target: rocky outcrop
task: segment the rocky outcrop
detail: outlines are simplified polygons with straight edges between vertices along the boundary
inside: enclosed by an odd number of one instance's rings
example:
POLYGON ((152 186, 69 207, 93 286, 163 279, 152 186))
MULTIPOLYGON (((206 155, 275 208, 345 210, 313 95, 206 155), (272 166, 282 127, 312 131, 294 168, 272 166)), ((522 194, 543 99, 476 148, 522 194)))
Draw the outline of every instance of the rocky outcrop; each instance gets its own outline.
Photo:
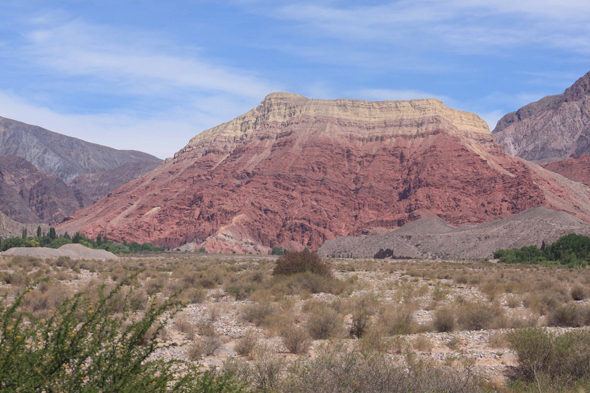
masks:
POLYGON ((80 193, 84 195, 93 203, 123 185, 142 176, 156 168, 160 162, 151 162, 136 162, 123 165, 113 170, 90 174, 84 174, 67 183, 80 193))
POLYGON ((530 161, 549 162, 563 160, 584 155, 590 154, 590 72, 576 82, 561 95, 549 96, 506 115, 499 121, 493 132, 496 139, 505 149, 510 154, 530 161))
POLYGON ((327 240, 342 236, 382 233, 421 218, 439 217, 452 225, 478 224, 509 216, 535 206, 544 206, 567 211, 590 221, 589 191, 587 187, 510 156, 495 142, 485 122, 476 115, 451 109, 436 99, 375 102, 352 100, 315 100, 292 94, 276 93, 270 95, 256 108, 238 118, 197 135, 186 147, 148 174, 119 188, 89 208, 79 211, 59 227, 69 231, 81 230, 92 236, 102 233, 115 240, 149 242, 173 248, 191 242, 206 247, 208 251, 267 253, 274 244, 289 249, 317 248, 327 240))
POLYGON ((84 207, 91 204, 84 194, 65 184, 62 179, 42 172, 26 160, 16 156, 0 156, 0 211, 16 221, 24 223, 37 223, 41 222, 52 224, 60 222, 67 216, 84 207))
POLYGON ((392 258, 468 259, 473 260, 493 257, 493 252, 502 249, 519 248, 532 245, 541 247, 543 243, 551 244, 561 237, 571 233, 590 236, 590 224, 565 212, 554 211, 543 207, 536 207, 502 220, 498 220, 476 226, 453 227, 438 218, 422 219, 413 222, 397 230, 381 235, 362 237, 343 237, 328 241, 319 248, 318 253, 325 257, 372 258, 382 259, 392 258))
POLYGON ((544 165, 547 170, 557 173, 573 181, 582 183, 590 187, 590 155, 585 155, 563 161, 559 161, 544 165))
POLYGON ((70 181, 82 174, 102 172, 114 169, 129 163, 140 162, 162 162, 157 158, 145 153, 129 150, 118 150, 59 134, 39 127, 0 117, 0 155, 15 155, 25 159, 34 165, 41 171, 58 177, 65 181, 70 181))

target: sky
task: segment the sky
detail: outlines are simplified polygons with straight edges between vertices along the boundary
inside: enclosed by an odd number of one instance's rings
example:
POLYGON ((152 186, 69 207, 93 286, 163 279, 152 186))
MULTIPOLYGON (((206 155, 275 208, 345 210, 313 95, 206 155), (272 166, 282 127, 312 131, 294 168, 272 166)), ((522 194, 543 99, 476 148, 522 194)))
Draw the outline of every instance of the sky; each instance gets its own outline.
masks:
POLYGON ((590 0, 414 0, 380 1, 184 0, 0 0, 0 115, 88 141, 117 148, 145 151, 161 158, 170 157, 198 133, 232 119, 258 105, 270 92, 285 91, 322 99, 402 100, 433 97, 453 108, 477 113, 493 128, 501 116, 548 95, 559 94, 590 70, 590 0))

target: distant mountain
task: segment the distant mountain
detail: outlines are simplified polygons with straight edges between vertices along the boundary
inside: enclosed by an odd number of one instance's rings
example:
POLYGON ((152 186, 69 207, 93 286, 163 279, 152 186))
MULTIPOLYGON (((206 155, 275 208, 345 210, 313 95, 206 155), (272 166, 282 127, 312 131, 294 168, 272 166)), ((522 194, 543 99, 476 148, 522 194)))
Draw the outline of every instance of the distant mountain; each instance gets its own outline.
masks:
POLYGON ((49 233, 49 226, 46 224, 23 224, 15 221, 8 217, 4 213, 0 212, 0 236, 4 239, 12 237, 17 237, 22 235, 22 230, 27 228, 27 233, 31 236, 35 236, 39 225, 45 233, 49 233))
POLYGON ((26 160, 16 156, 0 156, 0 211, 16 221, 23 223, 37 223, 42 222, 53 224, 60 222, 66 217, 72 214, 79 209, 90 205, 91 203, 84 193, 69 186, 60 178, 42 172, 26 160))
POLYGON ((563 160, 584 155, 590 154, 590 71, 577 81, 562 94, 546 97, 536 102, 527 105, 515 112, 507 114, 498 122, 496 127, 493 131, 494 136, 509 154, 531 161, 536 161, 544 163, 563 160))
POLYGON ((95 202, 121 186, 155 169, 159 164, 159 162, 149 162, 135 162, 123 165, 117 168, 107 171, 91 174, 84 174, 77 177, 68 184, 88 197, 91 203, 95 202))
POLYGON ((0 117, 0 155, 15 155, 25 159, 43 172, 57 176, 65 181, 70 181, 82 174, 97 173, 115 169, 125 164, 142 162, 161 163, 160 159, 146 153, 130 150, 119 150, 59 134, 39 127, 30 125, 6 118, 0 117))
POLYGON ((328 257, 373 258, 410 258, 475 259, 492 258, 493 252, 502 249, 519 248, 532 245, 541 247, 543 243, 550 244, 556 241, 561 237, 571 233, 590 236, 590 224, 566 212, 550 210, 544 207, 535 207, 505 219, 490 222, 476 226, 469 225, 456 228, 437 218, 420 219, 398 229, 384 234, 364 237, 342 237, 325 242, 318 251, 321 256, 328 257))
POLYGON ((590 188, 590 155, 584 155, 566 160, 554 162, 544 165, 544 168, 568 178, 569 179, 584 184, 590 188))
POLYGON ((198 134, 177 154, 146 175, 122 186, 90 207, 80 210, 57 227, 68 232, 79 230, 93 236, 102 233, 111 239, 144 242, 175 248, 186 243, 195 243, 211 252, 237 252, 268 253, 274 245, 293 250, 316 249, 328 239, 387 231, 421 218, 439 217, 452 225, 478 224, 507 217, 535 206, 564 210, 590 222, 589 189, 535 165, 508 155, 494 140, 486 123, 475 114, 454 110, 435 99, 372 102, 346 99, 318 100, 287 93, 272 93, 258 107, 228 122, 198 134))

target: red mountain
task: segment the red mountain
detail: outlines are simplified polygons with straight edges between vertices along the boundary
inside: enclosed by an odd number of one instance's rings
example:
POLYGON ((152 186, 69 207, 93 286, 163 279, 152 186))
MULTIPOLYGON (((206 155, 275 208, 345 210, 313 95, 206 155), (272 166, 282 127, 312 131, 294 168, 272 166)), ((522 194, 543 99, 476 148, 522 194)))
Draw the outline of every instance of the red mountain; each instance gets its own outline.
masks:
POLYGON ((584 155, 579 157, 573 158, 567 160, 554 162, 549 164, 544 165, 544 168, 561 175, 573 181, 582 183, 590 187, 590 155, 584 155))
POLYGON ((451 109, 435 99, 400 101, 370 102, 355 100, 312 100, 295 94, 276 93, 270 95, 256 108, 238 118, 197 135, 186 147, 148 174, 119 188, 90 207, 79 211, 58 227, 70 231, 81 230, 92 236, 102 233, 115 240, 150 241, 157 245, 175 247, 188 242, 200 243, 209 251, 268 252, 274 244, 293 249, 316 248, 326 240, 341 236, 378 232, 393 229, 418 218, 437 216, 454 225, 476 224, 506 217, 534 206, 544 206, 569 212, 590 221, 589 189, 539 167, 508 155, 494 140, 485 122, 476 115, 451 109))

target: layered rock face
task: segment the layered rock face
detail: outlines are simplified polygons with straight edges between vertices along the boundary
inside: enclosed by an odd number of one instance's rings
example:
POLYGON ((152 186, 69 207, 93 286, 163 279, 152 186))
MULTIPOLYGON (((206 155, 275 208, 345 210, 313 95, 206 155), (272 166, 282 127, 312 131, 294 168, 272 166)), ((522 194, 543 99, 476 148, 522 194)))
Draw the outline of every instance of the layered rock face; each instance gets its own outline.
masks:
POLYGON ((43 173, 26 160, 16 156, 0 156, 0 211, 16 221, 23 223, 37 223, 42 222, 52 224, 60 222, 66 217, 78 210, 89 205, 89 201, 84 194, 67 185, 58 177, 43 173))
POLYGON ((505 149, 510 154, 531 161, 537 161, 545 163, 567 159, 583 155, 590 154, 590 72, 576 82, 561 95, 549 96, 506 115, 499 121, 493 132, 496 139, 505 149))
POLYGON ((114 169, 126 164, 136 162, 143 162, 160 163, 160 159, 145 153, 129 150, 119 150, 95 144, 49 131, 40 127, 30 125, 9 119, 0 117, 0 155, 15 155, 25 159, 34 165, 41 171, 58 177, 65 181, 69 181, 81 174, 101 172, 114 169))
POLYGON ((58 227, 65 231, 81 230, 92 236, 102 233, 115 240, 149 241, 161 246, 175 247, 191 242, 204 246, 209 251, 268 252, 274 244, 294 250, 305 248, 316 249, 329 238, 388 231, 420 218, 439 217, 453 225, 476 224, 508 216, 535 206, 545 206, 568 211, 590 221, 589 189, 584 186, 508 155, 494 140, 485 122, 476 115, 451 109, 435 99, 375 102, 352 100, 315 100, 292 94, 276 93, 270 95, 256 108, 238 118, 197 135, 187 146, 147 175, 121 187, 89 208, 80 211, 58 227))

